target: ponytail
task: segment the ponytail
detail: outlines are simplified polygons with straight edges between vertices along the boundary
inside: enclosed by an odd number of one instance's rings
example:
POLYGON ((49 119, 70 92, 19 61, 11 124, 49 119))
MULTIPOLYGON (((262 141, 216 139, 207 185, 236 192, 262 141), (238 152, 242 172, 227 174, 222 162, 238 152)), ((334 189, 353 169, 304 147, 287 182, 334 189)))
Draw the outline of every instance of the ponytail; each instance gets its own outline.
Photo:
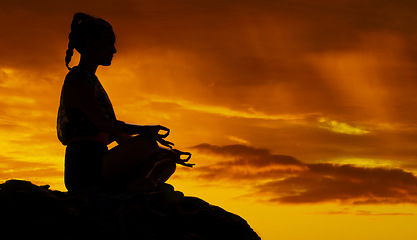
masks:
POLYGON ((70 39, 68 45, 68 49, 66 50, 66 54, 65 59, 66 67, 67 67, 69 71, 71 71, 71 67, 69 67, 69 64, 73 55, 74 49, 73 42, 71 40, 71 32, 69 38, 70 39))

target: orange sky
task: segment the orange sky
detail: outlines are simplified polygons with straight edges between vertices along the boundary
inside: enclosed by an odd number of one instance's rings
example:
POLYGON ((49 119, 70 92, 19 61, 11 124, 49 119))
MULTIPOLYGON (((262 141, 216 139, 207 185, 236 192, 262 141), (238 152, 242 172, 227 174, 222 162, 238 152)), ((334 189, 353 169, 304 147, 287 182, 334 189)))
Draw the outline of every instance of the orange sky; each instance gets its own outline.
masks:
MULTIPOLYGON (((65 148, 56 139, 55 125, 60 91, 66 72, 64 60, 71 18, 75 12, 81 11, 109 20, 115 31, 117 53, 111 67, 100 67, 97 74, 112 100, 118 118, 130 123, 167 125, 173 131, 167 140, 175 142, 178 148, 193 151, 194 169, 179 168, 170 183, 187 195, 197 196, 244 217, 263 239, 381 239, 416 239, 417 207, 417 75, 417 2, 409 0, 388 1, 364 0, 319 1, 296 0, 277 1, 257 0, 180 0, 143 1, 133 0, 82 1, 18 0, 0 2, 0 162, 0 180, 22 178, 63 191, 63 157, 65 148)), ((77 62, 76 55, 71 65, 77 62)))

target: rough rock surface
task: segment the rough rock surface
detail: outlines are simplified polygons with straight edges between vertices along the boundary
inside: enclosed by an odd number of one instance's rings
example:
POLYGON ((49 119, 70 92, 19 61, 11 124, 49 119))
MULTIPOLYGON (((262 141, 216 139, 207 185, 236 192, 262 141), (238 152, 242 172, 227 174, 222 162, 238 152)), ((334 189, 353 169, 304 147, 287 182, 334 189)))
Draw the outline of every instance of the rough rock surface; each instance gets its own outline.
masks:
POLYGON ((171 185, 165 185, 163 189, 158 192, 151 193, 119 194, 99 194, 73 197, 64 192, 49 190, 49 186, 37 186, 28 181, 16 180, 10 180, 0 185, 0 232, 3 237, 8 236, 12 239, 62 239, 66 240, 79 239, 126 239, 155 240, 176 239, 199 240, 223 239, 250 240, 260 239, 258 235, 253 231, 244 219, 195 197, 186 197, 181 192, 175 191, 171 185))

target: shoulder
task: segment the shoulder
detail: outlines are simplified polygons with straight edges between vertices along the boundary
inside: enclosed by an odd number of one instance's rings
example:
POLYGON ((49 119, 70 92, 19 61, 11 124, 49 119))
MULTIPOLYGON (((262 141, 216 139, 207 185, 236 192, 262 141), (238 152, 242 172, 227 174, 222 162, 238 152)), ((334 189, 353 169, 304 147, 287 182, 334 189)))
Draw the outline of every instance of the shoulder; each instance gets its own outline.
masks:
POLYGON ((83 80, 87 80, 91 78, 91 77, 86 71, 82 71, 78 69, 74 69, 70 71, 67 74, 65 79, 72 80, 72 81, 83 80))
POLYGON ((65 85, 70 89, 76 88, 76 89, 80 90, 84 88, 91 88, 92 86, 91 80, 91 76, 86 72, 74 69, 75 70, 72 70, 66 75, 65 80, 65 85))

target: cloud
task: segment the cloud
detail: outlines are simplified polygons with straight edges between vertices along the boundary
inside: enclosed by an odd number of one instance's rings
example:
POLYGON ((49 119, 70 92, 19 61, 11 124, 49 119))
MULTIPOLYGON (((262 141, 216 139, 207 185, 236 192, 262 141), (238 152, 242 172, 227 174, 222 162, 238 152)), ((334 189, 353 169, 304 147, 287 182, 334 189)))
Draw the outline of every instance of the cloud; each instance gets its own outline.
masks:
POLYGON ((345 165, 326 163, 311 164, 302 162, 290 156, 272 154, 268 149, 260 149, 242 145, 219 146, 207 144, 201 144, 194 147, 197 152, 215 156, 221 156, 227 160, 211 165, 195 169, 199 177, 211 181, 218 181, 222 179, 228 179, 240 185, 242 181, 252 187, 253 197, 277 203, 300 204, 330 202, 336 202, 344 204, 378 204, 417 203, 417 177, 411 173, 404 170, 380 167, 371 168, 345 164, 345 165))
POLYGON ((217 155, 233 157, 238 160, 227 163, 232 164, 240 165, 245 164, 252 167, 275 166, 273 165, 288 166, 302 166, 303 164, 299 161, 291 156, 279 155, 271 154, 269 150, 260 148, 254 148, 249 146, 237 144, 235 145, 219 146, 208 144, 200 144, 191 148, 199 151, 217 155))
POLYGON ((247 146, 238 144, 234 145, 220 146, 208 144, 201 144, 191 148, 192 150, 214 157, 220 161, 207 165, 199 166, 196 171, 197 175, 196 177, 206 179, 212 181, 218 181, 223 179, 247 182, 252 182, 255 180, 263 180, 276 177, 277 175, 282 176, 292 175, 296 172, 302 171, 306 171, 306 166, 296 159, 290 156, 271 154, 268 149, 254 148, 247 146))
POLYGON ((376 212, 364 210, 352 210, 348 208, 345 208, 345 209, 333 211, 316 212, 319 213, 327 215, 343 215, 352 214, 358 216, 413 216, 417 215, 413 213, 399 212, 376 212))
POLYGON ((357 212, 356 210, 356 215, 365 216, 415 216, 415 214, 413 213, 399 213, 395 212, 389 213, 376 213, 369 211, 362 210, 358 210, 357 212))
POLYGON ((289 114, 273 115, 269 115, 255 110, 251 108, 246 110, 236 110, 232 109, 222 106, 199 104, 195 102, 187 101, 183 100, 165 99, 157 96, 153 96, 150 98, 154 100, 154 104, 163 103, 168 103, 175 104, 186 110, 195 111, 205 113, 218 115, 226 117, 231 117, 249 119, 274 120, 301 120, 308 117, 313 114, 309 114, 301 115, 303 114, 295 115, 289 114))
POLYGON ((277 196, 269 200, 284 203, 308 203, 331 202, 337 202, 355 204, 373 204, 384 203, 388 204, 401 203, 417 203, 417 178, 412 174, 399 169, 373 168, 364 168, 347 165, 319 164, 309 164, 310 171, 306 174, 302 174, 282 180, 273 180, 260 186, 261 191, 272 193, 277 196))
POLYGON ((327 129, 334 132, 339 133, 347 134, 360 135, 369 133, 369 131, 356 127, 350 126, 349 124, 332 120, 328 120, 324 118, 320 118, 319 121, 321 129, 322 128, 327 129))
POLYGON ((50 178, 62 178, 63 174, 63 171, 58 169, 54 164, 51 164, 39 162, 31 162, 22 160, 18 160, 10 157, 0 156, 0 180, 20 178, 21 179, 32 179, 37 178, 35 179, 50 178))

